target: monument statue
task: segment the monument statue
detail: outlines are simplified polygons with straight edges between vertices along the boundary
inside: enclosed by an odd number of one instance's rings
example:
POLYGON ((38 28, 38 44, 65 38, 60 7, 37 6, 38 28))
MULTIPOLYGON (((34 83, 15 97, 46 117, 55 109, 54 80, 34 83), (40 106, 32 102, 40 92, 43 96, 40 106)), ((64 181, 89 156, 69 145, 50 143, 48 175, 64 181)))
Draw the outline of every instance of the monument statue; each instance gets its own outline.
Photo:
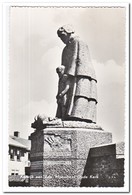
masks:
MULTIPOLYGON (((106 132, 97 124, 95 124, 96 120, 96 113, 97 97, 96 88, 97 82, 93 66, 91 61, 87 44, 80 39, 79 37, 74 35, 74 31, 72 27, 67 25, 58 29, 57 33, 60 38, 66 45, 62 54, 62 63, 56 70, 59 78, 58 85, 58 90, 56 98, 58 106, 56 114, 56 117, 52 118, 45 115, 38 115, 34 118, 34 122, 30 126, 36 130, 30 136, 31 143, 30 160, 31 164, 30 171, 30 186, 53 187, 71 187, 88 186, 90 181, 94 175, 100 174, 100 180, 96 180, 96 184, 100 185, 100 182, 102 178, 102 173, 99 168, 98 172, 87 172, 87 170, 91 170, 92 163, 88 161, 91 147, 94 147, 95 154, 98 156, 97 151, 95 148, 101 145, 112 143, 112 135, 110 132, 106 132)), ((107 154, 105 148, 104 153, 107 154)))
POLYGON ((97 82, 95 72, 91 61, 90 56, 89 50, 87 44, 81 40, 78 36, 75 36, 72 26, 68 25, 64 25, 58 29, 57 33, 60 38, 66 45, 63 50, 62 55, 62 66, 57 68, 57 72, 59 76, 58 90, 57 99, 58 106, 56 116, 57 118, 61 118, 63 120, 74 120, 90 122, 96 122, 96 115, 97 95, 97 91, 96 86, 97 82))

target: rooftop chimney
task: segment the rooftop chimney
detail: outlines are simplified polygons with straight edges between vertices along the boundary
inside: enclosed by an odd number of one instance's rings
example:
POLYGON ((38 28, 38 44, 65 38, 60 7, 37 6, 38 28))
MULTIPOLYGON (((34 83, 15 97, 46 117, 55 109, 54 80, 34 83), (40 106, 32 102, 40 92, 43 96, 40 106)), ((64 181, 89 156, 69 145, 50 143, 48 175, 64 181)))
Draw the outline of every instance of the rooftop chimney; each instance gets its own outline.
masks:
POLYGON ((20 137, 20 132, 18 131, 14 131, 14 136, 19 137, 20 137))

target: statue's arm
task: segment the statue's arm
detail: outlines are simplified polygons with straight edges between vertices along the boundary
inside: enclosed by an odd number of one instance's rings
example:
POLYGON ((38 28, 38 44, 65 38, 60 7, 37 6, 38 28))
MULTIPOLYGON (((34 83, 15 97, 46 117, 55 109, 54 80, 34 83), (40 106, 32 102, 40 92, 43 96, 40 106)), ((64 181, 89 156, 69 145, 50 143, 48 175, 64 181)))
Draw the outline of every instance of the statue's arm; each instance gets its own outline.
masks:
POLYGON ((64 90, 59 94, 59 97, 63 97, 68 91, 70 87, 69 83, 68 85, 67 83, 66 86, 64 90))
POLYGON ((78 40, 74 40, 71 44, 68 49, 69 50, 68 54, 64 52, 66 51, 64 49, 62 56, 63 54, 62 58, 62 64, 63 64, 65 64, 65 62, 63 63, 63 59, 66 59, 65 58, 65 57, 65 55, 68 60, 68 64, 65 65, 66 69, 65 70, 65 74, 72 76, 75 76, 76 74, 76 66, 77 62, 78 48, 78 40), (63 58, 63 55, 64 57, 64 58, 63 58))
MULTIPOLYGON (((58 82, 58 92, 56 96, 56 100, 57 99, 63 96, 63 95, 64 92, 64 96, 65 94, 68 90, 68 85, 64 90, 63 94, 62 92, 63 91, 60 92, 59 86, 60 88, 59 84, 60 85, 58 82), (60 95, 61 93, 62 93, 62 95, 60 95)), ((61 84, 64 83, 68 82, 67 81, 68 75, 64 74, 63 73, 63 78, 61 80, 61 84)), ((60 81, 59 80, 59 82, 60 82, 60 81)))

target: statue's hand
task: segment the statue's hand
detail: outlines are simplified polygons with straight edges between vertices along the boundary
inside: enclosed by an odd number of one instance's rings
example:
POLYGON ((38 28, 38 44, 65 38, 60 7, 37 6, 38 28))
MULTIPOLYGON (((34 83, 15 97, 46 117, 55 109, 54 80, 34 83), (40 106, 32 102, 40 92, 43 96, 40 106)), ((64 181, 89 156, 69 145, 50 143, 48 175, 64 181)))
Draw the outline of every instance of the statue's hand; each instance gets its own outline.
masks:
POLYGON ((57 93, 56 99, 58 99, 62 98, 64 94, 62 93, 58 94, 57 93))
POLYGON ((68 77, 67 73, 66 75, 65 73, 63 76, 63 81, 66 81, 68 77))
POLYGON ((61 92, 58 96, 58 98, 62 98, 63 96, 63 94, 61 92))

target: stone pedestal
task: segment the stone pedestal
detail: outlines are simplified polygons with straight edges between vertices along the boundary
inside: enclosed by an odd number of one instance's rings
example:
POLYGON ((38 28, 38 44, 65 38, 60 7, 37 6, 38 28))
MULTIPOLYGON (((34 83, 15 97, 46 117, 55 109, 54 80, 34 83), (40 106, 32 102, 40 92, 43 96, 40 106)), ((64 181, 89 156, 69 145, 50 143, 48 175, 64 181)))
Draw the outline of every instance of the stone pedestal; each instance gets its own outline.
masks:
POLYGON ((90 127, 85 128, 77 127, 57 127, 51 126, 53 127, 47 127, 42 130, 37 130, 33 133, 32 133, 30 137, 31 141, 31 153, 30 155, 31 165, 30 186, 57 187, 57 186, 62 187, 76 187, 80 186, 89 151, 91 147, 99 145, 111 143, 112 141, 112 134, 108 132, 104 132, 101 128, 94 128, 90 127))
POLYGON ((124 185, 124 144, 122 141, 121 143, 117 143, 109 144, 104 145, 90 148, 89 154, 87 160, 83 175, 83 178, 81 182, 81 187, 123 187, 124 185))

